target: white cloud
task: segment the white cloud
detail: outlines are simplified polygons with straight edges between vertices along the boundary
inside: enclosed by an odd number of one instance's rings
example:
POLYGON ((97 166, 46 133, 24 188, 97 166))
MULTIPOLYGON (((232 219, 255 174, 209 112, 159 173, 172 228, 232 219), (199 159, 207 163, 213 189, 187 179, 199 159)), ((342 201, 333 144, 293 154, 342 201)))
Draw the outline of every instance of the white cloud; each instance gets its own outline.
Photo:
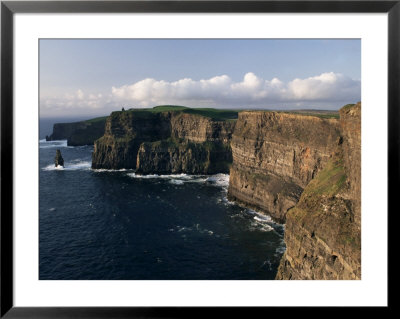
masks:
POLYGON ((175 103, 182 104, 186 102, 203 105, 208 104, 225 106, 229 105, 260 106, 278 102, 290 102, 319 101, 323 102, 344 101, 353 102, 360 99, 360 82, 340 74, 331 72, 304 79, 295 79, 285 84, 277 78, 270 80, 265 80, 250 72, 245 74, 241 82, 233 82, 228 75, 217 76, 206 80, 195 81, 189 78, 182 79, 174 82, 158 81, 154 79, 146 79, 133 84, 112 88, 113 99, 140 106, 145 106, 166 103, 175 103))
POLYGON ((360 94, 360 81, 355 81, 341 74, 331 73, 324 73, 318 76, 311 77, 304 79, 295 79, 287 84, 292 99, 301 100, 317 100, 342 99, 348 96, 351 97, 351 93, 355 96, 360 94))
POLYGON ((76 93, 76 95, 77 99, 82 100, 83 100, 85 96, 82 90, 80 89, 78 89, 76 93))
POLYGON ((81 110, 98 110, 104 108, 105 105, 111 102, 111 95, 108 95, 108 97, 104 97, 102 93, 95 94, 91 93, 87 94, 81 89, 79 89, 73 93, 66 93, 60 96, 54 95, 56 96, 51 95, 41 96, 40 103, 41 110, 45 113, 49 111, 53 113, 78 110, 79 114, 81 110))
POLYGON ((337 108, 344 104, 359 101, 361 97, 361 84, 359 80, 354 80, 342 74, 330 72, 307 78, 301 79, 297 78, 286 83, 276 78, 269 80, 263 79, 250 72, 245 74, 242 81, 236 83, 227 75, 216 76, 209 79, 195 80, 186 78, 171 82, 149 78, 131 84, 118 87, 112 87, 110 93, 86 93, 80 89, 73 93, 62 96, 46 97, 41 97, 41 108, 58 108, 83 109, 81 108, 112 110, 118 109, 122 106, 131 107, 147 107, 162 104, 175 104, 191 106, 232 107, 248 107, 252 108, 263 107, 283 107, 322 106, 326 108, 337 108))

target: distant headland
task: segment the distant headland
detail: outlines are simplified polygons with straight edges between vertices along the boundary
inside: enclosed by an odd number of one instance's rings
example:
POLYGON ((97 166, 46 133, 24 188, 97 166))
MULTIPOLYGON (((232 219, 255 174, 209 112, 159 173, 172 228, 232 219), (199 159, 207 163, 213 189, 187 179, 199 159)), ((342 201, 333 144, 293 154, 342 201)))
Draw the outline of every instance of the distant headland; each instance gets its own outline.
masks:
POLYGON ((54 124, 53 133, 46 140, 67 139, 69 146, 94 145, 92 160, 92 169, 134 169, 137 174, 205 174, 230 173, 228 198, 269 215, 276 220, 286 223, 285 236, 286 250, 277 273, 276 279, 361 279, 361 232, 360 228, 361 168, 361 103, 343 106, 339 112, 311 110, 291 111, 264 111, 232 110, 165 105, 146 109, 132 109, 113 112, 108 116, 80 122, 54 124))

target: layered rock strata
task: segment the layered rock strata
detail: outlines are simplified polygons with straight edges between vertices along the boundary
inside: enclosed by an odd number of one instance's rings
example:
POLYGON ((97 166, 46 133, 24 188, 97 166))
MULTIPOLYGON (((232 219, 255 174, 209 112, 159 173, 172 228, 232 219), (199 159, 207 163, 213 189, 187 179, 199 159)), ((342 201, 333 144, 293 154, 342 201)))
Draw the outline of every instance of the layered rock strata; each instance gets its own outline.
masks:
POLYGON ((228 197, 265 213, 282 222, 286 222, 285 231, 286 250, 278 270, 276 279, 361 279, 361 273, 361 120, 361 104, 344 106, 340 111, 340 120, 301 114, 290 114, 277 112, 249 111, 240 112, 237 121, 220 121, 201 115, 175 111, 154 112, 150 111, 114 112, 107 118, 104 136, 95 141, 92 162, 92 168, 132 168, 142 174, 169 174, 174 173, 207 174, 230 172, 228 197))
POLYGON ((162 141, 142 143, 139 149, 137 157, 137 173, 144 174, 156 173, 161 174, 176 174, 180 173, 197 174, 205 174, 228 173, 232 161, 231 152, 229 146, 218 142, 210 142, 196 143, 185 141, 166 140, 162 141))
POLYGON ((248 206, 262 211, 279 221, 284 223, 287 211, 297 203, 304 188, 309 182, 324 166, 333 152, 339 138, 339 121, 335 119, 325 119, 312 116, 260 111, 246 111, 240 113, 236 124, 231 143, 233 162, 230 172, 230 179, 228 196, 231 200, 235 200, 248 206))
POLYGON ((110 169, 131 168, 142 174, 155 173, 161 174, 170 173, 210 174, 216 172, 228 172, 232 160, 230 146, 229 146, 235 122, 231 121, 215 121, 203 116, 172 111, 166 112, 134 111, 136 112, 113 112, 107 120, 104 136, 95 142, 94 151, 92 157, 92 168, 105 168, 110 169))
POLYGON ((171 119, 171 138, 198 143, 209 142, 220 142, 228 145, 231 140, 236 121, 215 121, 209 118, 203 116, 181 113, 174 113, 171 119))
POLYGON ((287 213, 285 235, 286 251, 281 261, 276 279, 361 279, 361 213, 360 209, 361 197, 361 103, 354 105, 348 105, 340 110, 340 124, 342 136, 338 144, 335 152, 326 165, 305 188, 297 205, 287 213))
POLYGON ((151 141, 161 140, 169 137, 171 129, 170 120, 170 113, 166 112, 158 113, 154 114, 148 111, 132 112, 112 112, 106 121, 104 136, 94 142, 94 151, 92 155, 92 168, 119 169, 123 168, 136 169, 137 153, 141 143, 151 141))

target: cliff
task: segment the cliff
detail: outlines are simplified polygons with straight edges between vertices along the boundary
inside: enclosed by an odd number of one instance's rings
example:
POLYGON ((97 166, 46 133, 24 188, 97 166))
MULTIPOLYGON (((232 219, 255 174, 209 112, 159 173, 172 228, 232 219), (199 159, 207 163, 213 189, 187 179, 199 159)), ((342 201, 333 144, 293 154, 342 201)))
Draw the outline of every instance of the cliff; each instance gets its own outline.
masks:
POLYGON ((229 118, 224 119, 223 112, 210 109, 197 109, 161 107, 151 109, 114 112, 107 118, 104 136, 95 141, 92 159, 92 168, 105 168, 110 169, 131 168, 142 174, 157 173, 175 173, 208 174, 220 172, 228 172, 232 159, 229 145, 235 123, 230 118, 233 114, 229 113, 229 118))
POLYGON ((139 149, 137 157, 137 173, 144 174, 156 173, 161 174, 176 174, 180 173, 197 174, 205 174, 228 173, 232 161, 231 152, 229 146, 222 143, 210 142, 197 143, 185 141, 178 141, 171 139, 162 141, 142 143, 139 149))
POLYGON ((171 137, 197 143, 210 142, 220 142, 224 144, 229 144, 231 140, 233 131, 235 126, 235 121, 215 120, 215 119, 200 115, 187 113, 180 113, 174 115, 171 119, 171 137))
POLYGON ((137 153, 139 148, 142 143, 165 139, 169 137, 171 129, 170 120, 171 112, 154 113, 147 111, 142 111, 132 112, 123 111, 119 112, 112 112, 106 121, 104 136, 94 142, 94 151, 92 155, 92 168, 120 169, 123 168, 136 169, 137 153))
POLYGON ((286 222, 285 231, 286 250, 276 275, 276 279, 361 279, 361 104, 343 106, 339 113, 340 119, 331 116, 327 113, 247 111, 240 112, 205 109, 192 109, 168 106, 149 109, 114 112, 106 119, 104 136, 95 141, 91 167, 113 169, 130 168, 141 174, 169 174, 173 173, 208 174, 230 172, 228 198, 263 212, 281 222, 286 222))
POLYGON ((325 166, 305 188, 297 205, 287 213, 285 232, 286 251, 281 261, 276 278, 281 279, 361 279, 361 214, 360 210, 361 192, 361 103, 345 106, 340 111, 340 119, 341 137, 334 153, 325 166))
POLYGON ((258 111, 246 111, 240 113, 236 124, 231 143, 233 162, 230 172, 230 180, 228 192, 228 196, 231 200, 235 200, 248 206, 262 211, 281 222, 285 221, 287 211, 297 203, 304 188, 315 175, 321 170, 328 160, 339 138, 339 121, 333 118, 329 119, 313 116, 285 113, 258 111))
POLYGON ((93 145, 95 140, 103 136, 106 119, 105 117, 101 117, 90 120, 70 123, 58 123, 54 124, 52 133, 50 136, 46 136, 46 141, 59 140, 67 140, 67 144, 70 146, 93 145))

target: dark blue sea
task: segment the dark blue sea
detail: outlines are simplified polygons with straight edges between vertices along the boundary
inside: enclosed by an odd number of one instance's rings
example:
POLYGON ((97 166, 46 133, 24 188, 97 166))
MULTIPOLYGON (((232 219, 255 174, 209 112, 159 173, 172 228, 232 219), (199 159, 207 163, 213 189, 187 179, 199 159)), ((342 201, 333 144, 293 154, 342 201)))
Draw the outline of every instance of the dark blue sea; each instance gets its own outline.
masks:
POLYGON ((91 160, 92 146, 68 147, 66 141, 46 142, 43 137, 50 134, 52 126, 41 121, 40 131, 39 188, 40 204, 39 221, 39 280, 107 280, 211 280, 274 279, 280 259, 285 249, 283 238, 283 225, 276 224, 268 217, 228 201, 226 195, 230 175, 222 174, 210 176, 166 175, 137 176, 133 170, 91 170, 91 160), (65 169, 54 168, 55 149, 60 149, 65 162, 65 169))

